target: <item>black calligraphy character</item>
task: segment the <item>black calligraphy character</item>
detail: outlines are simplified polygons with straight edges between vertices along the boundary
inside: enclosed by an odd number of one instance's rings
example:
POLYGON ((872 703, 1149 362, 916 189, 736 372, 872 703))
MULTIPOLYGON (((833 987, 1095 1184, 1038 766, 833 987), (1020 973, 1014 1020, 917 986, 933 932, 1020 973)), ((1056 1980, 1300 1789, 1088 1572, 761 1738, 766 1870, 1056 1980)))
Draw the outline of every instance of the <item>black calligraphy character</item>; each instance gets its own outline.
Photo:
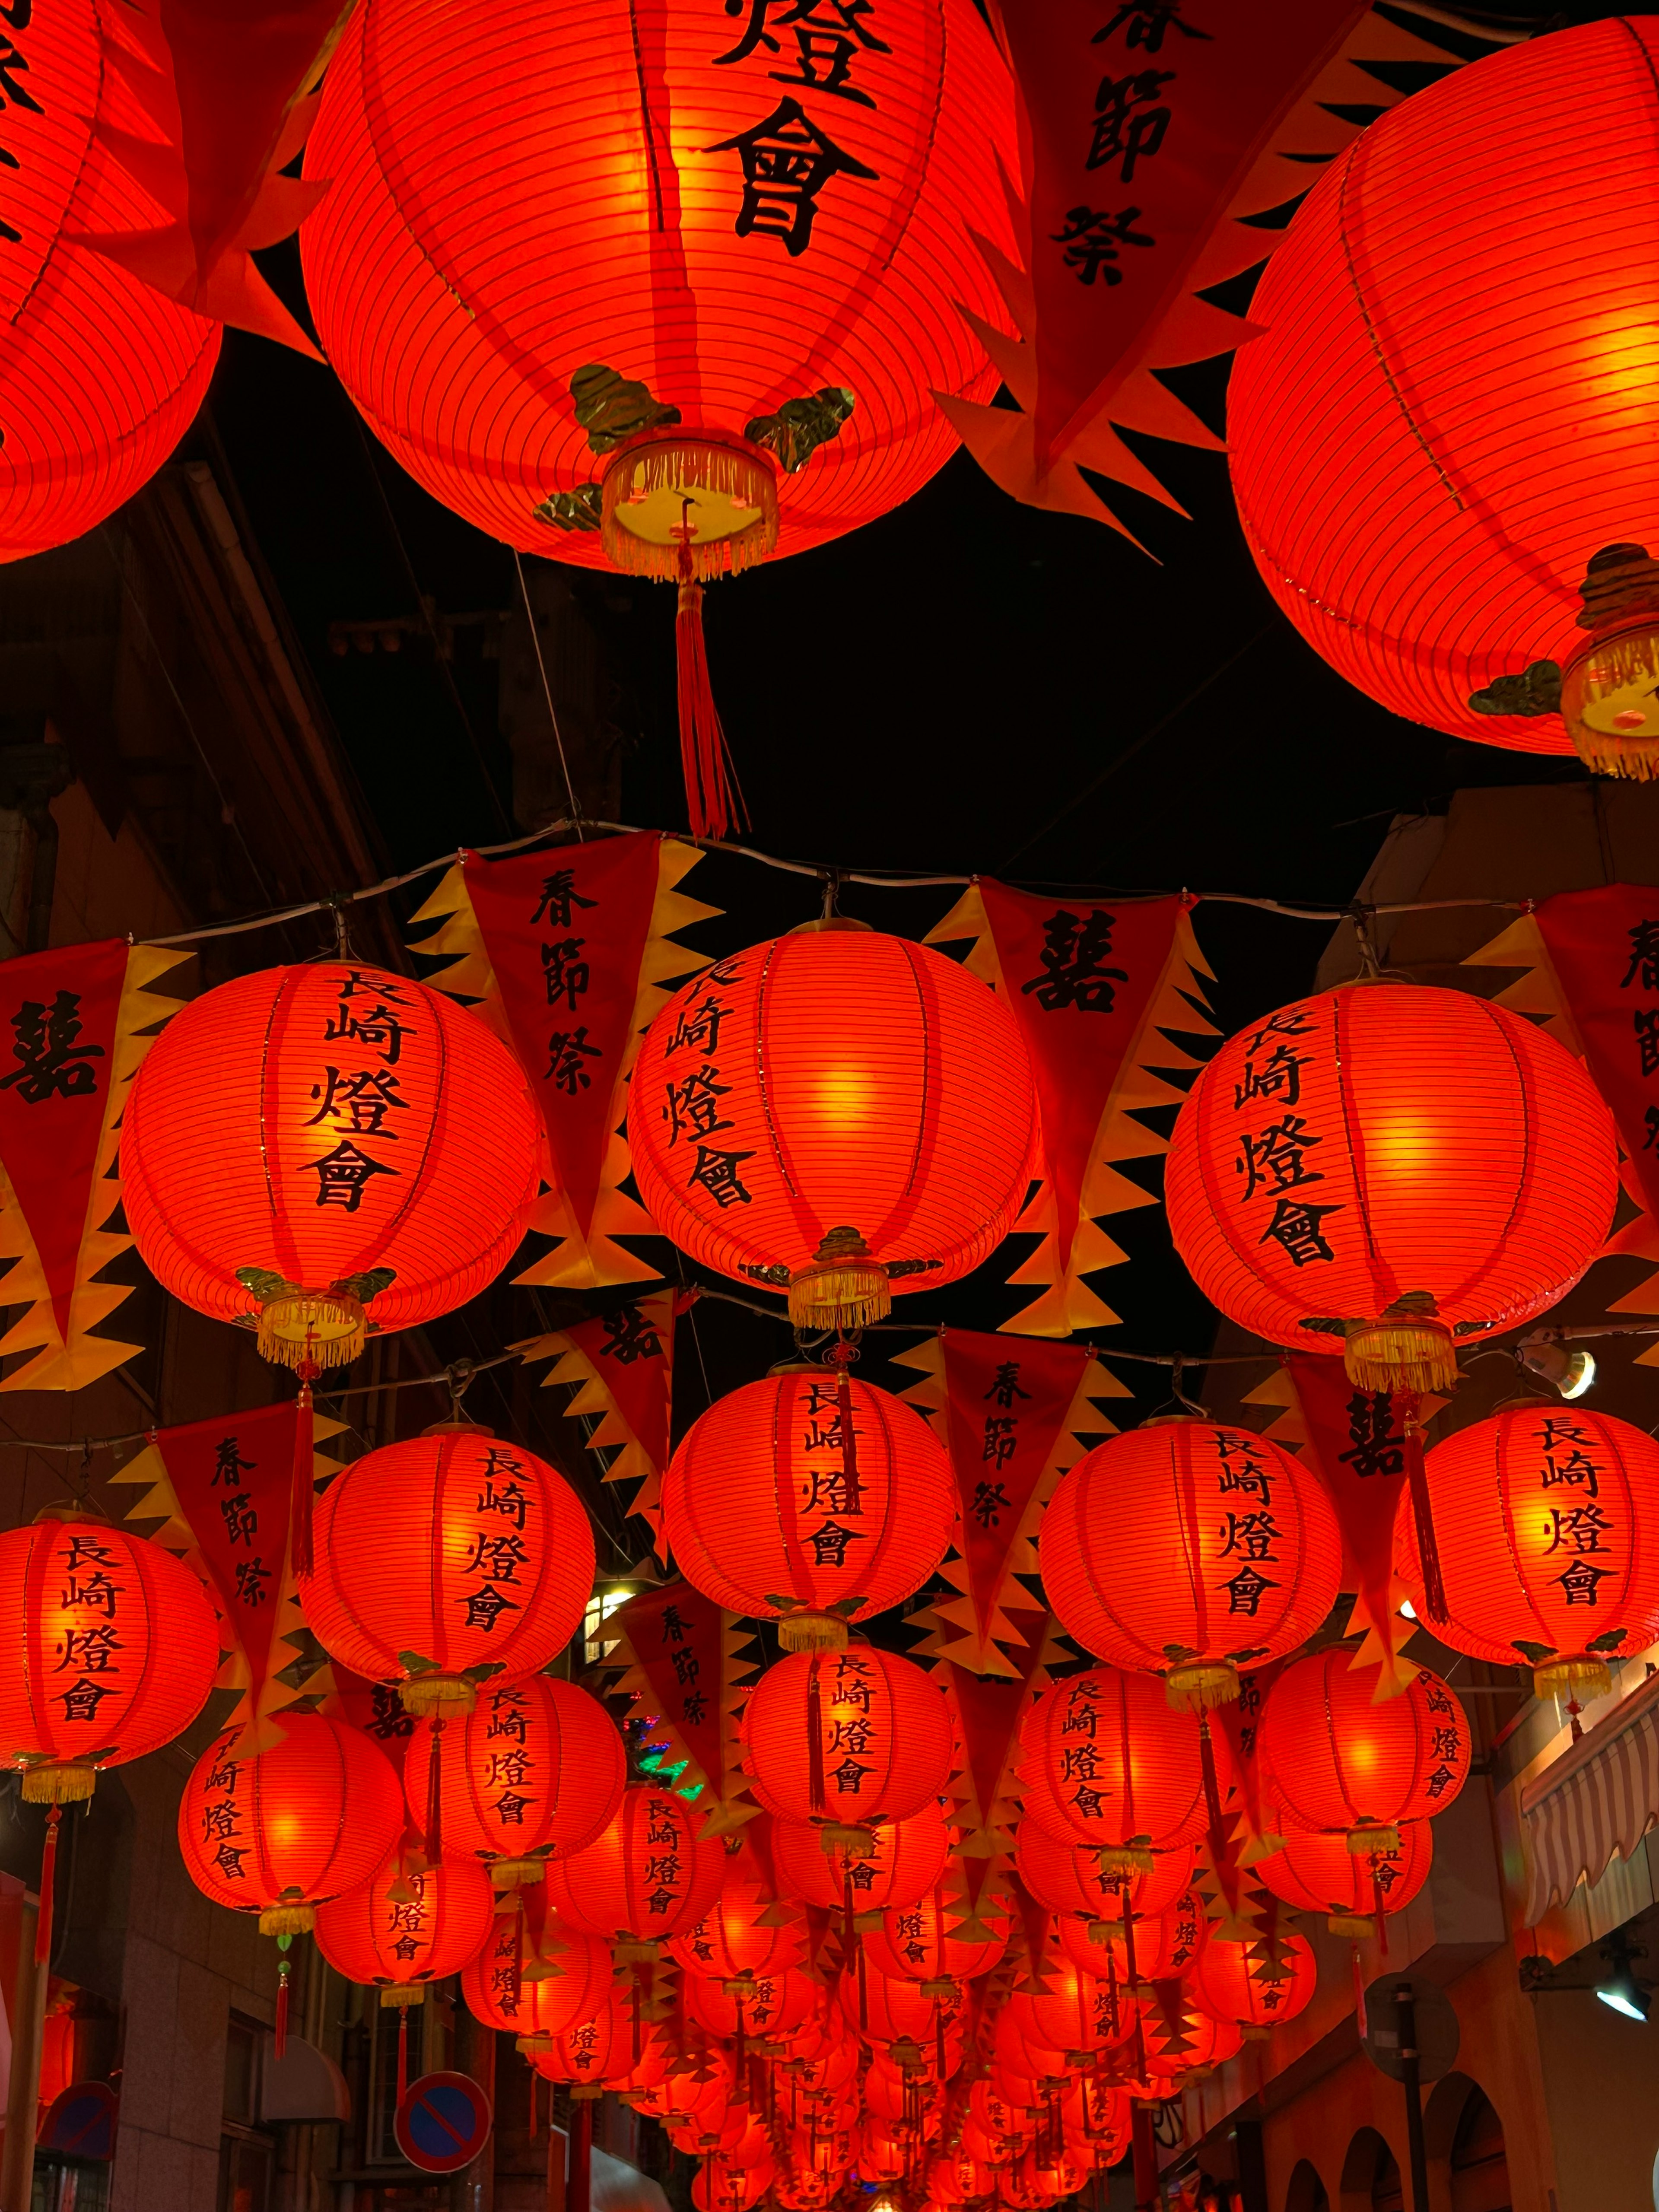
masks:
POLYGON ((580 957, 586 939, 571 937, 556 943, 544 943, 539 949, 548 1006, 552 1006, 564 1000, 571 1014, 577 1012, 576 999, 588 992, 592 975, 589 964, 580 957))
POLYGON ((739 238, 756 234, 779 239, 793 258, 799 256, 810 244, 818 194, 836 173, 876 181, 878 173, 846 153, 813 125, 793 96, 787 96, 765 121, 703 151, 738 151, 744 176, 743 199, 733 228, 739 238))
POLYGON ((700 1726, 707 1716, 708 1700, 706 1694, 701 1692, 690 1692, 682 1699, 682 1718, 687 1725, 700 1726))
POLYGON ((63 1705, 65 1721, 88 1723, 94 1723, 101 1701, 116 1693, 112 1687, 98 1684, 89 1677, 82 1677, 79 1681, 55 1695, 63 1705))
POLYGON ((752 1194, 740 1180, 737 1169, 754 1155, 753 1151, 723 1151, 699 1143, 695 1166, 688 1180, 688 1187, 700 1186, 705 1188, 722 1212, 733 1205, 752 1203, 752 1194))
POLYGON ((1646 1079, 1659 1071, 1659 1007, 1637 1010, 1632 1016, 1632 1027, 1638 1045, 1640 1074, 1646 1079))
POLYGON ((12 1056, 21 1064, 0 1079, 0 1090, 17 1085, 19 1097, 31 1105, 57 1096, 64 1098, 96 1095, 98 1073, 89 1062, 106 1055, 102 1045, 76 1043, 84 1026, 78 1018, 81 994, 60 989, 49 1007, 42 1002, 26 1000, 10 1020, 15 1038, 12 1056))
POLYGON ((1126 46, 1153 52, 1161 51, 1166 31, 1172 27, 1187 38, 1210 41, 1212 35, 1184 21, 1181 15, 1182 0, 1125 0, 1107 24, 1093 35, 1091 43, 1101 43, 1120 28, 1127 26, 1126 46))
POLYGON ((1007 1361, 1000 1364, 996 1369, 992 1388, 983 1395, 986 1400, 994 1399, 996 1402, 1006 1409, 1012 1408, 1015 1397, 1029 1401, 1030 1395, 1019 1387, 1018 1380, 1021 1364, 1018 1361, 1007 1361))
POLYGON ((718 1082, 719 1068, 706 1061, 700 1071, 687 1075, 681 1082, 666 1084, 661 1117, 669 1126, 669 1145, 672 1149, 684 1133, 701 1139, 734 1125, 732 1121, 720 1115, 719 1102, 732 1087, 718 1082))
POLYGON ((414 1734, 415 1718, 403 1705, 399 1689, 395 1683, 375 1683, 371 1686, 371 1716, 367 1724, 367 1732, 379 1740, 386 1741, 392 1737, 407 1737, 414 1734))
POLYGON ((295 1172, 316 1172, 319 1177, 318 1206, 337 1206, 351 1213, 359 1209, 365 1189, 374 1176, 381 1175, 395 1176, 398 1171, 376 1160, 344 1138, 334 1149, 295 1172))
POLYGON ((78 1666, 88 1675, 121 1671, 115 1655, 125 1648, 113 1624, 102 1624, 83 1630, 68 1628, 58 1647, 59 1656, 55 1672, 78 1666))
POLYGON ((550 927, 568 932, 572 927, 572 908, 592 909, 599 902, 574 891, 574 872, 563 869, 544 878, 539 902, 530 919, 532 927, 546 921, 550 927))
POLYGON ((1049 236, 1066 249, 1061 259, 1083 284, 1092 285, 1099 274, 1109 287, 1121 283, 1124 272, 1117 265, 1122 244, 1150 248, 1157 244, 1154 235, 1133 230, 1132 225, 1141 217, 1139 206, 1127 208, 1116 215, 1081 204, 1066 210, 1063 231, 1049 236))
POLYGON ((1262 1511, 1250 1511, 1241 1514, 1228 1512, 1220 1556, 1224 1558, 1236 1551, 1244 1561, 1255 1563, 1277 1563, 1278 1555, 1272 1547, 1282 1535, 1272 1514, 1262 1511))
POLYGON ((388 1069, 356 1071, 344 1077, 333 1066, 325 1068, 325 1084, 312 1086, 311 1098, 321 1101, 318 1111, 304 1126, 313 1127, 327 1120, 338 1121, 343 1112, 349 1116, 345 1125, 350 1134, 368 1134, 397 1141, 398 1131, 386 1123, 388 1114, 394 1110, 408 1110, 409 1103, 395 1094, 401 1090, 401 1079, 388 1069))
POLYGON ((219 1500, 219 1509, 224 1522, 228 1540, 232 1544, 243 1543, 250 1545, 258 1525, 257 1512, 251 1500, 240 1493, 231 1493, 219 1500))
POLYGON ((523 1462, 514 1457, 507 1449, 493 1444, 488 1447, 483 1472, 483 1491, 476 1502, 475 1511, 492 1512, 511 1520, 520 1532, 525 1528, 531 1500, 516 1478, 524 1472, 523 1462))
POLYGON ((661 1642, 678 1644, 683 1642, 687 1632, 687 1626, 677 1604, 671 1603, 665 1610, 661 1619, 661 1642))
POLYGON ((1273 1218, 1258 1242, 1278 1242, 1297 1270, 1316 1261, 1332 1261, 1335 1255, 1320 1225, 1323 1218, 1343 1209, 1340 1206, 1320 1206, 1280 1198, 1276 1202, 1273 1218))
POLYGON ((1544 1415, 1538 1444, 1543 1455, 1540 1469, 1540 1486, 1544 1491, 1564 1484, 1582 1488, 1592 1500, 1599 1496, 1599 1476, 1602 1469, 1585 1449, 1595 1441, 1575 1414, 1544 1415))
POLYGON ((1247 1177, 1243 1197, 1248 1201, 1264 1183, 1272 1194, 1325 1179, 1321 1171, 1309 1170, 1305 1156, 1308 1150, 1324 1140, 1308 1133, 1308 1124, 1302 1117, 1288 1113, 1280 1121, 1254 1136, 1242 1133, 1240 1156, 1235 1163, 1235 1170, 1247 1177))
MULTIPOLYGON (((1091 908, 1086 919, 1061 908, 1042 924, 1046 943, 1038 962, 1045 972, 1021 984, 1021 995, 1034 994, 1045 1012, 1073 1008, 1083 1012, 1114 1011, 1115 981, 1127 981, 1127 970, 1101 964, 1112 950, 1111 936, 1117 917, 1099 908, 1091 908)), ((1131 210, 1128 221, 1139 212, 1131 210)))
POLYGON ((103 1613, 112 1620, 116 1613, 116 1600, 125 1588, 102 1571, 95 1571, 83 1580, 77 1580, 72 1576, 60 1595, 59 1604, 64 1607, 74 1607, 103 1613))
POLYGON ((1576 1559, 1569 1568, 1555 1578, 1563 1589, 1568 1606, 1583 1604, 1593 1607, 1599 1606, 1598 1582, 1607 1577, 1614 1571, 1596 1567, 1583 1559, 1576 1559))
POLYGON ((1255 1567, 1247 1565, 1241 1568, 1232 1578, 1220 1586, 1229 1593, 1229 1613, 1255 1618, 1262 1598, 1268 1590, 1279 1586, 1276 1583, 1261 1576, 1255 1567))
POLYGON ((203 1806, 201 1825, 204 1841, 226 1840, 239 1832, 240 1823, 239 1809, 234 1801, 223 1800, 203 1806))
POLYGON ((252 1560, 235 1563, 235 1601, 246 1606, 256 1607, 266 1601, 264 1584, 271 1579, 271 1571, 264 1566, 262 1559, 257 1557, 252 1560))
POLYGON ((1008 1464, 1018 1447, 1018 1417, 1011 1415, 987 1415, 985 1422, 981 1461, 994 1463, 1000 1469, 1008 1464))
POLYGON ((592 1078, 585 1061, 604 1056, 602 1047, 587 1042, 588 1027, 584 1024, 572 1031, 554 1031, 549 1038, 549 1063, 544 1079, 574 1098, 577 1091, 592 1088, 592 1078))
POLYGON ((1347 1408, 1352 1449, 1339 1455, 1340 1462, 1350 1465, 1357 1478, 1366 1479, 1378 1474, 1396 1478, 1405 1470, 1404 1440, 1395 1430, 1391 1394, 1387 1390, 1356 1393, 1349 1401, 1347 1408))
POLYGON ((518 1602, 505 1596, 490 1583, 487 1582, 477 1590, 456 1601, 465 1606, 466 1610, 464 1626, 469 1628, 477 1627, 491 1633, 501 1613, 507 1610, 520 1610, 518 1602))
POLYGON ((710 996, 694 1007, 681 1007, 678 1012, 675 1028, 665 1048, 665 1057, 689 1046, 699 1048, 710 1060, 718 1048, 720 1026, 731 1010, 721 1002, 710 996))
POLYGON ((600 1356, 615 1358, 620 1365, 628 1365, 642 1358, 655 1358, 663 1357, 663 1343, 658 1329, 649 1322, 641 1305, 631 1302, 605 1317, 605 1340, 600 1349, 600 1356))
POLYGON ((683 1687, 690 1686, 701 1674, 700 1659, 694 1650, 683 1645, 674 1648, 670 1655, 678 1685, 683 1687))
POLYGON ((368 979, 357 969, 350 969, 339 988, 339 1004, 325 1030, 323 1042, 354 1042, 379 1051, 386 1066, 398 1064, 404 1039, 418 1032, 399 1020, 395 1009, 410 1006, 390 979, 381 976, 368 979), (373 997, 376 1002, 366 1012, 359 1012, 349 1003, 359 996, 373 997))
POLYGON ((473 1553, 462 1568, 461 1572, 482 1571, 488 1580, 517 1585, 519 1582, 518 1568, 526 1563, 528 1556, 523 1536, 510 1532, 495 1534, 477 1531, 473 1536, 473 1553))
POLYGON ((1607 1547, 1600 1540, 1613 1526, 1598 1503, 1588 1502, 1570 1507, 1552 1509, 1543 1531, 1549 1538, 1546 1555, 1565 1547, 1576 1555, 1606 1553, 1607 1547))
POLYGON ((805 1539, 814 1551, 814 1565, 840 1568, 846 1566, 848 1548, 853 1542, 867 1540, 861 1533, 841 1528, 832 1518, 805 1539))
POLYGON ((1264 1507, 1271 1504, 1273 1477, 1268 1474, 1255 1437, 1222 1431, 1218 1436, 1218 1454, 1221 1462, 1217 1489, 1221 1495, 1234 1493, 1259 1497, 1264 1507))
POLYGON ((240 1489, 244 1474, 256 1471, 257 1463, 240 1461, 239 1451, 239 1438, 234 1435, 229 1435, 220 1439, 216 1448, 216 1467, 210 1480, 210 1486, 218 1486, 222 1484, 228 1488, 240 1489))
POLYGON ((1085 167, 1093 171, 1121 160, 1120 179, 1126 184, 1132 182, 1137 161, 1158 154, 1171 118, 1171 109, 1160 100, 1161 88, 1175 80, 1175 72, 1148 69, 1115 79, 1109 74, 1103 78, 1096 94, 1092 141, 1085 167))
POLYGON ((973 1517, 984 1530, 999 1528, 1002 1511, 1010 1509, 1012 1502, 1006 1495, 1005 1486, 1001 1482, 981 1480, 975 1483, 970 1510, 973 1517))
POLYGON ((1628 969, 1621 981, 1621 988, 1626 988, 1639 976, 1640 988, 1649 991, 1659 991, 1659 920, 1642 920, 1626 932, 1632 949, 1628 969))
MULTIPOLYGON (((885 54, 891 51, 862 21, 872 12, 872 0, 747 0, 750 18, 742 39, 731 52, 716 58, 716 66, 744 61, 760 46, 774 55, 781 50, 768 25, 771 10, 781 8, 774 19, 779 28, 793 28, 797 48, 798 72, 769 71, 773 81, 809 87, 872 108, 876 105, 869 94, 848 82, 852 62, 861 50, 885 54)), ((741 13, 744 0, 726 0, 726 13, 735 17, 741 13)))

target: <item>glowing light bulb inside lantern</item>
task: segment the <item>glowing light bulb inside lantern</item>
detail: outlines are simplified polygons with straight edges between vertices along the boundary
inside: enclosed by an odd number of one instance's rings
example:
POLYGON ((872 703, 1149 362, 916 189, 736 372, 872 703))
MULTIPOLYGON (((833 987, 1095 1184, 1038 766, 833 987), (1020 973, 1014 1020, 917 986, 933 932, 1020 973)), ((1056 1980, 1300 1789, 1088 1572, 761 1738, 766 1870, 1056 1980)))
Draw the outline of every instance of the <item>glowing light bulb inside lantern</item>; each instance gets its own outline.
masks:
POLYGON ((869 1085, 864 1071, 854 1067, 824 1070, 817 1084, 816 1101, 821 1122, 828 1127, 842 1132, 860 1128, 866 1120, 869 1106, 869 1085))

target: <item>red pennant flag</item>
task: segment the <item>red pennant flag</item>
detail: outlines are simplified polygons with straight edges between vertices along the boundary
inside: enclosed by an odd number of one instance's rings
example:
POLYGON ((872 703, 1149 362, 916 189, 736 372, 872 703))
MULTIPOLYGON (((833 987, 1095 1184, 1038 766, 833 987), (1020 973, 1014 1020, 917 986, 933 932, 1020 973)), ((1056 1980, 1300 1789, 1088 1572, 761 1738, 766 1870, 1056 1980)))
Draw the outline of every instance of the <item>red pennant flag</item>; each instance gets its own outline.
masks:
POLYGON ((923 1647, 976 1673, 1015 1674, 1017 1669, 998 1646, 1016 1638, 1003 1601, 1011 1590, 1024 1598, 1014 1577, 1038 1571, 1035 1542, 1042 1514, 1060 1476, 1085 1450, 1079 1431, 1115 1432, 1095 1401, 1131 1395, 1098 1361, 1089 1346, 1030 1338, 944 1329, 896 1361, 922 1370, 923 1379, 903 1395, 929 1416, 949 1452, 957 1485, 958 1511, 954 1553, 940 1570, 960 1594, 932 1607, 945 1639, 923 1647))
MULTIPOLYGON (((1010 1606, 1006 1613, 1019 1637, 1012 1654, 1016 1664, 1012 1674, 983 1677, 945 1657, 939 1661, 956 1725, 958 1770, 951 1786, 961 1808, 962 1850, 971 1856, 1003 1857, 1012 1853, 1018 1808, 1014 1769, 1021 1724, 1033 1700, 1049 1681, 1048 1663, 1066 1654, 1058 1640, 1052 1615, 1045 1610, 1010 1606)), ((913 1616, 912 1625, 927 1626, 927 1613, 913 1616)))
POLYGON ((586 1439, 588 1449, 601 1455, 605 1482, 635 1480, 639 1485, 629 1510, 646 1520, 660 1553, 660 1477, 670 1455, 675 1318, 696 1296, 665 1291, 561 1331, 514 1345, 526 1362, 549 1357, 556 1361, 543 1385, 579 1385, 566 1411, 572 1415, 599 1417, 586 1439))
POLYGON ((1021 411, 939 396, 948 417, 994 481, 1026 503, 1090 515, 1129 534, 1085 484, 1079 465, 1176 506, 1164 486, 1116 434, 1120 428, 1219 451, 1219 441, 1159 380, 1155 372, 1221 354, 1256 332, 1200 295, 1265 258, 1279 232, 1260 219, 1306 191, 1320 164, 1346 145, 1368 114, 1401 96, 1387 66, 1406 59, 1450 66, 1448 56, 1369 12, 1363 0, 1044 0, 1041 7, 1012 1, 998 10, 1020 94, 1022 179, 1011 213, 1026 266, 1017 270, 982 239, 979 243, 1024 343, 969 315, 1021 411))
POLYGON ((726 1833, 751 1818, 758 1808, 744 1795, 736 1723, 757 1668, 738 1656, 754 1650, 750 1627, 682 1581, 639 1593, 608 1616, 600 1632, 617 1644, 607 1664, 623 1669, 620 1688, 631 1695, 651 1730, 660 1729, 671 1746, 667 1763, 687 1762, 675 1785, 682 1792, 699 1790, 695 1804, 705 1814, 705 1834, 726 1833))
POLYGON ((1536 910, 1536 924, 1561 988, 1588 1068, 1613 1116, 1620 1140, 1648 1212, 1659 1217, 1659 889, 1617 883, 1589 890, 1560 894, 1544 901, 1536 910))
POLYGON ((417 950, 454 956, 453 963, 430 980, 469 1002, 516 1052, 538 1103, 548 1147, 547 1193, 530 1223, 534 1231, 559 1240, 556 1249, 515 1279, 525 1283, 581 1289, 653 1279, 658 1273, 614 1239, 655 1233, 648 1215, 622 1190, 632 1165, 624 1132, 629 1080, 641 1032, 669 994, 667 987, 698 964, 698 957, 672 941, 671 933, 718 911, 680 895, 676 886, 703 855, 695 846, 647 831, 485 860, 465 852, 413 921, 444 920, 417 950))
POLYGON ((404 1707, 398 1682, 373 1681, 333 1662, 332 1674, 342 1717, 375 1741, 392 1761, 401 1777, 408 1746, 416 1724, 414 1717, 404 1707))
POLYGON ((100 1284, 98 1272, 130 1247, 131 1237, 105 1229, 121 1194, 112 1174, 127 1088, 154 1037, 138 1035, 173 1012, 177 1001, 151 994, 148 986, 189 955, 107 940, 33 954, 0 965, 0 1256, 16 1262, 4 1279, 6 1304, 30 1307, 0 1343, 0 1353, 34 1349, 37 1356, 0 1382, 0 1389, 86 1388, 140 1349, 89 1334, 130 1294, 130 1286, 100 1284))
POLYGON ((1042 1124, 1042 1183, 1017 1225, 1042 1241, 1009 1280, 1046 1287, 1010 1324, 1024 1334, 1060 1336, 1118 1320, 1082 1279, 1125 1257, 1097 1225, 1098 1217, 1157 1203, 1155 1197, 1119 1172, 1119 1163, 1164 1153, 1168 1144, 1133 1117, 1150 1107, 1180 1104, 1183 1093, 1156 1071, 1196 1068, 1197 1060, 1171 1040, 1171 1032, 1214 1033, 1205 1015, 1201 980, 1210 973, 1193 937, 1188 902, 1180 897, 1102 903, 1039 897, 981 878, 928 935, 930 944, 973 938, 966 965, 1005 999, 1020 1024, 1036 1073, 1042 1124))

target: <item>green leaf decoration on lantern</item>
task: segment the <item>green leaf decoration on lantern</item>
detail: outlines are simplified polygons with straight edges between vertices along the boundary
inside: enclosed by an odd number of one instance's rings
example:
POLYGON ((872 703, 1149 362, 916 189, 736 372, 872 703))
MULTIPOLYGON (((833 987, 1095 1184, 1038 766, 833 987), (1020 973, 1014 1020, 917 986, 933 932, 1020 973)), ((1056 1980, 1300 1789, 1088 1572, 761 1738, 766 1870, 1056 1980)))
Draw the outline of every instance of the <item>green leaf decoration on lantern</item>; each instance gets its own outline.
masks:
POLYGON ((331 1288, 345 1293, 365 1304, 396 1280, 396 1270, 379 1267, 338 1280, 331 1288))
POLYGON ((681 410, 658 401, 644 382, 629 380, 608 365, 588 363, 577 369, 571 379, 569 389, 578 424, 586 431, 591 451, 604 455, 645 429, 681 422, 681 410))
POLYGON ((1486 715, 1510 715, 1534 718, 1560 713, 1562 672, 1559 664, 1548 659, 1530 664, 1522 673, 1498 677, 1485 689, 1470 695, 1468 703, 1474 712, 1486 715))
POLYGON ((596 533, 600 530, 602 519, 602 491, 599 484, 588 483, 571 491, 559 491, 538 502, 532 510, 535 518, 562 532, 576 533, 596 533))
POLYGON ((786 401, 772 414, 752 419, 745 427, 745 436, 751 441, 774 451, 786 473, 798 473, 817 448, 836 435, 855 410, 854 392, 843 387, 824 387, 814 394, 786 401))

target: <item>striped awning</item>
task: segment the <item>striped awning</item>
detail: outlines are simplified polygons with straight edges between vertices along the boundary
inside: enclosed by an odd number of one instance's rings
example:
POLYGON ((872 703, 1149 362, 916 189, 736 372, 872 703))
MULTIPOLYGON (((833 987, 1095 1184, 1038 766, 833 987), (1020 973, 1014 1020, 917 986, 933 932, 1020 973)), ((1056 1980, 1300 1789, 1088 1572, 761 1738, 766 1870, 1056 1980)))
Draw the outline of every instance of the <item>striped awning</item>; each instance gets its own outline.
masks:
POLYGON ((1581 1878, 1594 1885, 1615 1856, 1627 1859, 1659 1815, 1659 1675, 1654 1675, 1560 1758, 1523 1788, 1520 1802, 1530 1863, 1526 1923, 1535 1926, 1553 1903, 1567 1901, 1581 1878))

